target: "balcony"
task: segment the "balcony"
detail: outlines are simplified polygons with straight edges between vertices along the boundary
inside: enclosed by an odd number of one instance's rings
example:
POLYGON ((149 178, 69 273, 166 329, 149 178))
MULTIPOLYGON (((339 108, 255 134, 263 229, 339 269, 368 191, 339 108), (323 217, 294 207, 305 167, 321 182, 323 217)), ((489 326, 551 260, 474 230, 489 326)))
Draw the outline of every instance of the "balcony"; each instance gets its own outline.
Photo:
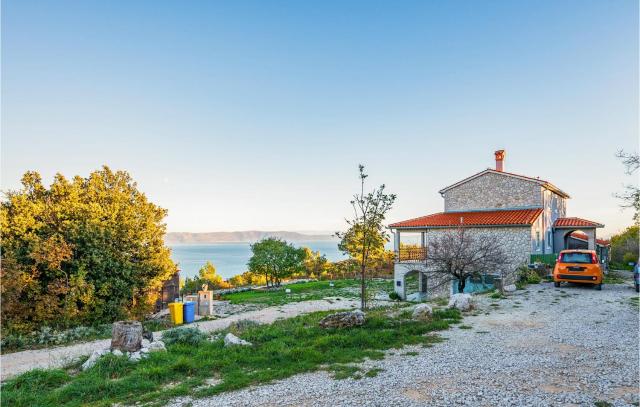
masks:
POLYGON ((410 263, 425 262, 427 253, 425 247, 404 247, 396 251, 396 262, 404 263, 408 262, 410 263))

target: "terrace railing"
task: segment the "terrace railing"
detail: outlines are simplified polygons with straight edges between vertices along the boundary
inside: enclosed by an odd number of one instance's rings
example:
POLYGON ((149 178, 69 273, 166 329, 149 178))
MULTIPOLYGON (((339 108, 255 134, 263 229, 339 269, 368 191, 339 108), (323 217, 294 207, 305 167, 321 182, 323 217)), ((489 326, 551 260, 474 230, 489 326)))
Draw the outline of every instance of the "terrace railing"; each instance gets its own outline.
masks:
POLYGON ((426 261, 426 252, 427 254, 426 248, 422 247, 411 247, 407 248, 400 248, 396 253, 396 262, 422 262, 426 261))

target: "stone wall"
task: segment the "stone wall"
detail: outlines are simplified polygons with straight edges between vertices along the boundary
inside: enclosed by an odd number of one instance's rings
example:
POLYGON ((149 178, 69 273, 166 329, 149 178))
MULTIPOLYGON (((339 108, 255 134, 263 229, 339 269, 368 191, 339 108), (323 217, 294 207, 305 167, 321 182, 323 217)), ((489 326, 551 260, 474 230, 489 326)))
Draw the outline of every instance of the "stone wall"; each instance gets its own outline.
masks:
POLYGON ((489 172, 444 192, 445 211, 457 211, 487 209, 495 209, 521 207, 542 206, 542 187, 537 183, 509 176, 489 172))
MULTIPOLYGON (((531 236, 531 227, 488 227, 484 228, 468 228, 466 233, 469 233, 475 238, 498 239, 508 261, 506 262, 503 273, 505 278, 505 285, 514 283, 516 277, 515 273, 519 266, 529 263, 532 245, 531 236)), ((453 232, 453 229, 444 228, 440 229, 429 229, 426 234, 427 248, 430 240, 437 239, 440 234, 453 232)), ((496 270, 496 274, 500 274, 500 270, 496 270)))
POLYGON ((451 293, 451 280, 445 279, 440 275, 434 275, 428 272, 427 268, 425 263, 396 263, 394 267, 394 290, 401 298, 406 299, 405 294, 412 294, 405 291, 405 276, 413 272, 423 273, 423 278, 427 278, 427 287, 426 298, 431 299, 441 297, 449 297, 451 293))

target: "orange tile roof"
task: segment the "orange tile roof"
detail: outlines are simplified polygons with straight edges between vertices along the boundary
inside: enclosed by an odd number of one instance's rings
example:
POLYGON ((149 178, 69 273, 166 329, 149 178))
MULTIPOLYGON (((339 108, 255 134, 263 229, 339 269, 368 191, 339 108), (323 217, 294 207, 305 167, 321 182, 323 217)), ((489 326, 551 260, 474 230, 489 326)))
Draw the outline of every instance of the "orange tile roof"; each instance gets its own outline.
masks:
POLYGON ((604 227, 604 225, 599 223, 579 218, 575 217, 568 218, 558 218, 554 223, 554 228, 583 227, 593 228, 604 227))
POLYGON ((535 209, 505 210, 479 211, 463 212, 442 212, 391 224, 389 228, 440 227, 465 225, 466 226, 527 226, 532 224, 543 211, 540 207, 535 209))
MULTIPOLYGON (((570 237, 581 240, 588 241, 588 236, 584 233, 576 231, 570 234, 570 237)), ((607 246, 611 244, 608 240, 600 239, 596 239, 596 243, 603 246, 607 246)))

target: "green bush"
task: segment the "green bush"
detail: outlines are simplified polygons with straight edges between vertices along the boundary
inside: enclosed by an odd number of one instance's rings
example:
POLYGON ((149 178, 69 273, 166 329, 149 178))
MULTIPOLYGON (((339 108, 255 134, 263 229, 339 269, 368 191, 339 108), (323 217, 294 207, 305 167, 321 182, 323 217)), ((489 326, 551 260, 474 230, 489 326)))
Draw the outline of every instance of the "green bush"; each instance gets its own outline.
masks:
POLYGON ((623 262, 626 264, 632 263, 636 263, 638 260, 635 254, 631 252, 628 252, 623 255, 623 262))
POLYGON ((194 345, 194 346, 207 339, 207 335, 201 331, 196 327, 187 327, 185 328, 176 328, 165 331, 162 336, 162 341, 167 345, 178 344, 194 345))
POLYGON ((521 266, 518 270, 518 275, 519 275, 518 279, 515 284, 517 289, 521 290, 529 284, 538 284, 542 282, 542 278, 536 270, 528 268, 527 266, 521 266))
POLYGON ((389 296, 390 299, 396 301, 401 300, 401 296, 394 291, 390 293, 389 296))

